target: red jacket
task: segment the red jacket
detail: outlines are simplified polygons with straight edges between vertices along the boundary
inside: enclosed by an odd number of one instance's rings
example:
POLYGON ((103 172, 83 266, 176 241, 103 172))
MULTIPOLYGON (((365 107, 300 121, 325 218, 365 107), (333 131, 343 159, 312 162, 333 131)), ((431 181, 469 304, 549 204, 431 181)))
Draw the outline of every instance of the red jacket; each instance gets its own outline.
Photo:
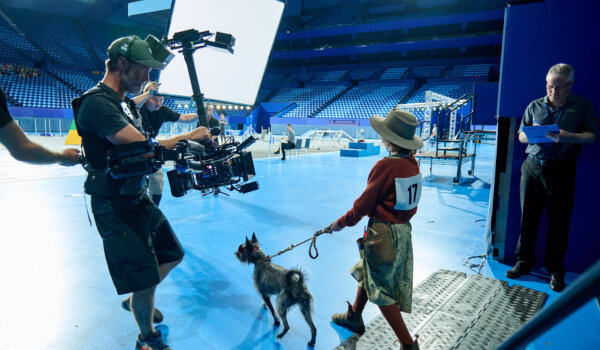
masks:
POLYGON ((407 223, 417 211, 416 207, 410 210, 398 210, 394 209, 396 202, 396 196, 395 179, 412 177, 420 173, 419 165, 414 156, 407 158, 395 158, 387 157, 378 161, 371 170, 368 179, 366 188, 359 198, 355 200, 353 208, 349 210, 346 214, 337 220, 337 224, 342 227, 350 226, 354 226, 366 215, 374 219, 394 223, 407 223))

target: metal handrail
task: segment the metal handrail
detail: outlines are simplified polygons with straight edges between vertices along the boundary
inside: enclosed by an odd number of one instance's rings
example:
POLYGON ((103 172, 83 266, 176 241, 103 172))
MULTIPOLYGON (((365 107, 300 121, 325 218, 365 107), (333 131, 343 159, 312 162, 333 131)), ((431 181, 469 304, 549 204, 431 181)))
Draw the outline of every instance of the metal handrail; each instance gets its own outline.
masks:
POLYGON ((560 297, 525 324, 499 347, 497 350, 503 350, 524 349, 529 343, 554 326, 575 311, 589 300, 600 295, 600 260, 582 274, 573 284, 566 288, 560 297))
MULTIPOLYGON (((420 134, 422 134, 423 130, 423 125, 425 124, 429 124, 430 126, 430 131, 431 129, 431 124, 432 124, 430 120, 423 120, 422 122, 417 125, 417 129, 421 130, 420 131, 420 134)), ((424 142, 428 140, 431 136, 431 131, 428 136, 426 138, 422 139, 420 139, 424 142)))
MULTIPOLYGON (((445 106, 442 110, 448 109, 448 108, 452 106, 458 102, 466 98, 464 97, 470 96, 469 99, 469 100, 473 98, 473 94, 469 93, 467 93, 457 99, 453 102, 445 106)), ((459 107, 462 106, 461 104, 459 107)))

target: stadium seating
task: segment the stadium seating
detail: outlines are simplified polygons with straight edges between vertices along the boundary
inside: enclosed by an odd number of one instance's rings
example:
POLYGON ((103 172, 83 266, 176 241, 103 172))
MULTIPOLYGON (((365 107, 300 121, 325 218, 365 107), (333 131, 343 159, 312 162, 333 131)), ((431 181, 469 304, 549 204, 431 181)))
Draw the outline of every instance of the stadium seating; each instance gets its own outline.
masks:
POLYGON ((328 85, 316 85, 306 84, 304 88, 282 88, 277 93, 269 102, 280 103, 296 103, 297 107, 285 113, 282 117, 309 117, 326 103, 346 89, 348 85, 342 84, 328 85))
POLYGON ((61 108, 70 108, 70 101, 80 94, 70 89, 48 75, 44 75, 37 77, 25 78, 12 73, 11 75, 0 75, 0 82, 5 92, 18 102, 18 104, 24 107, 61 108))
MULTIPOLYGON (((52 69, 51 72, 55 74, 62 79, 69 83, 82 92, 86 91, 96 85, 98 81, 87 75, 81 72, 71 71, 63 69, 52 69)), ((100 80, 100 77, 95 78, 100 80)))
POLYGON ((82 44, 82 40, 72 19, 61 16, 49 16, 39 13, 31 11, 26 13, 21 11, 11 11, 10 14, 12 19, 16 22, 27 38, 43 49, 50 57, 53 62, 76 67, 84 67, 89 68, 97 65, 91 58, 82 44))
POLYGON ((343 77, 347 74, 347 71, 327 71, 325 72, 319 72, 315 73, 314 78, 313 76, 312 82, 336 82, 341 81, 343 77))
POLYGON ((408 70, 408 68, 400 67, 396 68, 389 68, 383 72, 379 79, 383 80, 396 79, 402 79, 408 70))
MULTIPOLYGON (((371 66, 359 67, 334 67, 325 71, 323 67, 296 69, 276 68, 265 73, 257 102, 295 103, 296 107, 284 113, 281 117, 298 118, 313 117, 339 119, 361 119, 376 114, 384 115, 392 108, 400 103, 424 102, 425 91, 433 91, 455 99, 472 91, 473 80, 487 79, 493 64, 469 64, 445 66, 436 63, 432 66, 392 67, 371 66), (407 78, 429 78, 420 88, 414 81, 407 78)), ((145 36, 143 29, 104 24, 104 30, 97 30, 102 25, 88 21, 84 23, 70 17, 45 15, 38 12, 9 8, 0 17, 0 62, 12 63, 27 67, 40 67, 41 77, 24 77, 12 72, 0 72, 0 83, 12 102, 24 107, 69 108, 71 99, 93 86, 102 78, 103 62, 107 58, 106 49, 115 38, 130 34, 145 36)), ((319 27, 348 22, 352 18, 357 18, 357 14, 350 11, 340 15, 315 11, 311 18, 303 21, 313 27, 319 27)), ((166 98, 165 105, 181 113, 193 113, 197 110, 189 98, 166 98)), ((223 113, 227 116, 247 116, 249 109, 229 107, 225 109, 215 109, 214 116, 223 113)), ((393 13, 395 9, 383 6, 372 14, 380 21, 387 12, 393 13)), ((411 111, 418 116, 423 115, 423 110, 418 108, 411 111)))
POLYGON ((371 83, 365 83, 353 88, 328 106, 314 117, 320 118, 345 119, 355 119, 368 118, 372 115, 384 115, 408 94, 414 85, 412 81, 395 84, 371 83))
POLYGON ((473 81, 450 81, 441 81, 429 82, 420 87, 418 91, 413 94, 405 103, 418 103, 425 102, 425 91, 432 91, 448 97, 455 98, 459 98, 465 94, 473 92, 473 81))
POLYGON ((488 77, 492 64, 477 64, 475 65, 456 65, 450 74, 450 77, 488 77))
POLYGON ((26 39, 22 37, 2 18, 0 18, 0 56, 2 60, 21 61, 31 57, 35 57, 39 55, 38 50, 26 39))

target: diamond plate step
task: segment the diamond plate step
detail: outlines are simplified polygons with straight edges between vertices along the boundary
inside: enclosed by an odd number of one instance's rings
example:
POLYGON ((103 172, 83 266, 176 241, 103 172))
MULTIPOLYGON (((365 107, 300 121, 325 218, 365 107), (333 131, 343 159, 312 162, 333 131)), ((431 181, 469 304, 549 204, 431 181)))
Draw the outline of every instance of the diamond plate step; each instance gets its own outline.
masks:
MULTIPOLYGON (((495 349, 536 313, 543 305, 547 294, 516 285, 509 287, 506 282, 478 275, 467 276, 463 273, 454 271, 440 270, 431 275, 413 290, 413 314, 402 314, 411 333, 419 335, 419 347, 424 350, 476 350, 495 349)), ((347 350, 398 349, 399 345, 393 332, 381 314, 380 315, 366 325, 366 332, 361 336, 354 334, 336 348, 336 350, 347 350)))

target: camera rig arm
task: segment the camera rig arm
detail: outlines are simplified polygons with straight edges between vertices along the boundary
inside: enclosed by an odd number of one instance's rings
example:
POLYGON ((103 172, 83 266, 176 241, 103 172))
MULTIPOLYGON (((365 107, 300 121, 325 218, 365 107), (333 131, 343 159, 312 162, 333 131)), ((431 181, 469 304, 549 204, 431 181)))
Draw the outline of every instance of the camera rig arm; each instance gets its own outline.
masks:
POLYGON ((205 109, 204 111, 203 95, 201 92, 196 71, 195 64, 193 58, 193 54, 196 50, 207 46, 211 46, 223 49, 231 53, 234 52, 233 47, 235 44, 235 39, 232 35, 218 32, 215 34, 208 31, 200 32, 194 29, 190 29, 184 31, 178 32, 174 34, 172 39, 166 40, 166 45, 173 49, 181 49, 187 66, 193 93, 192 98, 195 101, 198 118, 198 126, 203 126, 208 127, 208 120, 205 109), (215 37, 214 41, 208 41, 214 35, 215 37))

